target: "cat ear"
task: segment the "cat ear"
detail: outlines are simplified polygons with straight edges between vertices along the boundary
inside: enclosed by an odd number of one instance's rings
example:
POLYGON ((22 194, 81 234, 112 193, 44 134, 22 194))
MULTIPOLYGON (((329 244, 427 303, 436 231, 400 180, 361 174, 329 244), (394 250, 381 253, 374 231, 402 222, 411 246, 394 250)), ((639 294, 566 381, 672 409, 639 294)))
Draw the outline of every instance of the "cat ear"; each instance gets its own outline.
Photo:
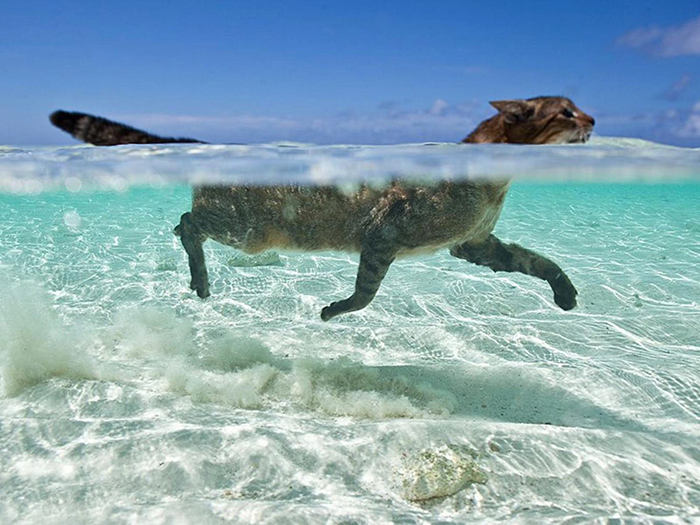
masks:
POLYGON ((528 101, 520 99, 516 99, 512 100, 492 101, 489 103, 504 116, 506 123, 512 124, 525 121, 532 117, 534 113, 534 108, 528 101))

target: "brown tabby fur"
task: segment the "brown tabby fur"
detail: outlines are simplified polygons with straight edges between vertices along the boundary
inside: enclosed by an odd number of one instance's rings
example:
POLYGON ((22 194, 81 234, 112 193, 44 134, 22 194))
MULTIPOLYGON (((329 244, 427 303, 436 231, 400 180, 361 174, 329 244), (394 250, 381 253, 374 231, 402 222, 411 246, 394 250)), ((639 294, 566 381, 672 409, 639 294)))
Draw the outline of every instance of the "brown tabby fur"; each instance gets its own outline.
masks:
MULTIPOLYGON (((372 301, 390 265, 397 257, 449 248, 452 255, 496 271, 519 272, 546 280, 552 288, 556 304, 567 311, 575 306, 577 292, 565 273, 551 260, 515 244, 505 244, 491 234, 498 219, 510 181, 446 181, 430 185, 409 184, 399 180, 380 190, 364 185, 350 195, 330 186, 235 186, 207 185, 193 188, 192 211, 184 214, 175 230, 188 254, 192 287, 202 299, 210 294, 202 244, 208 237, 251 254, 273 248, 297 250, 339 250, 361 253, 354 293, 346 299, 332 303, 320 312, 323 320, 364 308, 372 301)), ((481 123, 462 143, 554 144, 586 142, 595 122, 568 99, 561 97, 538 97, 530 99, 491 102, 499 114, 481 123)), ((51 116, 52 122, 78 138, 97 144, 198 142, 191 139, 175 139, 159 137, 104 119, 83 114, 56 112, 51 116), (72 127, 66 115, 73 115, 80 128, 72 127)))
POLYGON ((149 144, 172 143, 202 143, 202 141, 186 138, 160 137, 129 126, 80 112, 69 112, 58 110, 50 115, 50 121, 57 127, 67 132, 79 140, 92 144, 102 146, 110 146, 126 144, 149 144))

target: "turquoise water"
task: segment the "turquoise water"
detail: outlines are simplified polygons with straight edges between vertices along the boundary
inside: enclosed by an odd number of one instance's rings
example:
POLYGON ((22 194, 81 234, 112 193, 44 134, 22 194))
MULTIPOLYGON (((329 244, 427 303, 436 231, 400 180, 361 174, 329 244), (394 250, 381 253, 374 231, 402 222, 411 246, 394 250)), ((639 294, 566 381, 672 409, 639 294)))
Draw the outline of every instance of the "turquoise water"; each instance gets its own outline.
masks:
POLYGON ((203 302, 190 291, 186 255, 171 230, 189 206, 190 186, 147 177, 142 185, 123 181, 126 168, 112 158, 91 159, 105 150, 79 147, 37 152, 38 163, 5 158, 4 191, 0 196, 0 430, 0 523, 56 523, 139 522, 342 523, 587 522, 680 523, 700 519, 700 185, 689 177, 697 151, 671 151, 685 175, 673 183, 590 182, 555 183, 515 180, 495 233, 551 257, 565 269, 579 291, 578 308, 567 313, 556 307, 545 282, 519 274, 497 274, 441 253, 401 260, 392 266, 375 301, 365 310, 322 323, 320 308, 351 293, 358 256, 337 253, 244 255, 210 241, 205 246, 213 295, 203 302), (71 154, 82 171, 69 170, 71 154), (90 179, 90 165, 102 173, 90 179))

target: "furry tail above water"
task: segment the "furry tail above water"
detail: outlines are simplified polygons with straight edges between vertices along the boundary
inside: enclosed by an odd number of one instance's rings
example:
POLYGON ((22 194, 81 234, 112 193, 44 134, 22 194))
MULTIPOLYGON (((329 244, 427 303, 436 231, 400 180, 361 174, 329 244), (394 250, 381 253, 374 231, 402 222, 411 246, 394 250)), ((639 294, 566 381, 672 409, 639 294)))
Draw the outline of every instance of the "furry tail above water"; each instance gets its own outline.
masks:
POLYGON ((186 138, 162 137, 116 122, 100 117, 78 112, 70 112, 59 110, 50 115, 50 120, 53 125, 70 134, 77 139, 97 146, 109 146, 127 144, 154 144, 177 143, 205 143, 196 139, 186 138))

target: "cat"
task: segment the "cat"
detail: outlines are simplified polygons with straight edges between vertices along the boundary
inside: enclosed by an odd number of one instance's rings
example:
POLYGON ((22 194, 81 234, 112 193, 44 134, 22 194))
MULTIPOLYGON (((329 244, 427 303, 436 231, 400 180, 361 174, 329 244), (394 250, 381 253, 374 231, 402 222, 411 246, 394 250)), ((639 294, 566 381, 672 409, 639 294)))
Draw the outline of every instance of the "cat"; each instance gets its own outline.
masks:
MULTIPOLYGON (((325 322, 336 316, 362 309, 373 300, 391 264, 399 257, 447 248, 452 256, 498 271, 524 273, 547 281, 554 294, 554 302, 565 311, 576 307, 577 290, 562 269, 551 260, 516 244, 505 244, 492 234, 511 181, 441 181, 426 186, 395 180, 383 189, 363 184, 353 193, 348 194, 332 186, 250 186, 202 185, 193 189, 192 210, 183 215, 175 229, 188 255, 191 278, 190 287, 202 298, 209 296, 209 284, 202 243, 209 238, 249 253, 258 253, 271 248, 308 251, 317 250, 337 250, 361 253, 354 291, 348 298, 334 302, 322 309, 321 317, 325 322)), ((587 142, 595 122, 566 97, 537 97, 490 102, 499 113, 479 124, 462 142, 467 143, 551 144, 587 142)), ((81 140, 99 145, 174 143, 202 143, 194 139, 159 137, 122 124, 85 114, 57 111, 50 116, 52 123, 81 140)))

